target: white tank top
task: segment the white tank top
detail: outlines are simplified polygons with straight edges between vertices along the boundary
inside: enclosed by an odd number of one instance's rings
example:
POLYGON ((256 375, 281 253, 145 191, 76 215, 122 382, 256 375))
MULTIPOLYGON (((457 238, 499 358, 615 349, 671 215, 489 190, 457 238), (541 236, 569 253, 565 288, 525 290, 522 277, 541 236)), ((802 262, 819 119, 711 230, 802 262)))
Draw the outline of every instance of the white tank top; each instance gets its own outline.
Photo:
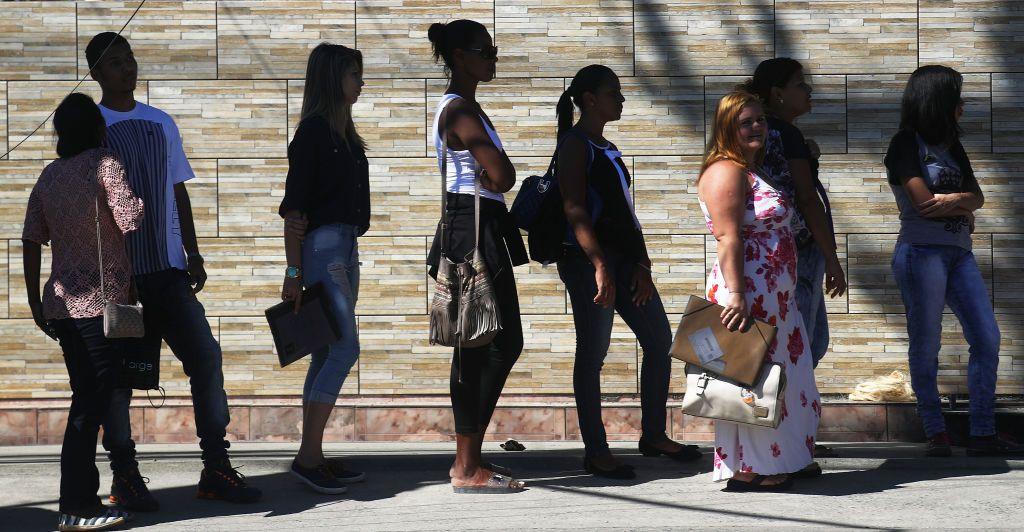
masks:
MULTIPOLYGON (((448 192, 470 195, 474 195, 474 182, 481 171, 481 167, 469 150, 454 150, 449 147, 445 156, 447 160, 447 172, 445 176, 448 192)), ((456 94, 444 94, 438 106, 433 124, 433 133, 439 169, 441 168, 443 143, 439 129, 439 122, 442 112, 450 102, 463 97, 456 94)), ((496 147, 503 152, 503 146, 498 134, 481 115, 481 121, 485 130, 496 147)), ((504 195, 480 187, 480 196, 504 203, 504 195)))

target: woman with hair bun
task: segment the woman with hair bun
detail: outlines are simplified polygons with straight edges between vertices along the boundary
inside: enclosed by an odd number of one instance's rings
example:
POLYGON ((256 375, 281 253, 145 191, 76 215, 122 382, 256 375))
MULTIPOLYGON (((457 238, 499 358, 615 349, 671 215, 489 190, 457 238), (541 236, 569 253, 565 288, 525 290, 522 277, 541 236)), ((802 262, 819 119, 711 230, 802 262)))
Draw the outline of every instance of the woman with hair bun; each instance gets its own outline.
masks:
POLYGON ((607 122, 620 120, 624 101, 619 80, 610 67, 594 64, 580 69, 557 104, 559 147, 556 154, 559 184, 570 235, 556 266, 570 296, 577 339, 573 379, 580 429, 585 446, 584 469, 593 475, 616 479, 631 479, 636 476, 632 467, 621 462, 610 452, 601 416, 600 373, 609 345, 616 310, 637 336, 644 353, 641 374, 642 432, 638 447, 644 456, 666 456, 680 462, 700 459, 701 455, 696 446, 683 446, 666 436, 666 407, 671 369, 669 350, 673 334, 652 277, 651 262, 631 198, 629 173, 616 146, 602 135, 607 122), (582 109, 579 121, 574 124, 574 107, 582 109))
POLYGON ((490 344, 481 347, 454 349, 450 386, 456 433, 456 459, 449 473, 455 493, 505 493, 521 491, 525 484, 513 479, 507 469, 483 461, 481 450, 486 431, 506 380, 524 345, 518 297, 513 267, 529 262, 521 236, 510 217, 502 195, 513 187, 516 179, 515 170, 490 119, 476 100, 477 86, 495 78, 498 50, 486 28, 478 22, 463 19, 431 25, 428 34, 436 61, 443 62, 449 84, 438 105, 433 127, 433 135, 439 168, 445 168, 446 210, 449 225, 443 235, 440 221, 428 256, 429 274, 435 278, 442 257, 459 260, 471 253, 475 245, 474 214, 475 188, 480 187, 480 251, 491 277, 501 319, 501 329, 490 344))

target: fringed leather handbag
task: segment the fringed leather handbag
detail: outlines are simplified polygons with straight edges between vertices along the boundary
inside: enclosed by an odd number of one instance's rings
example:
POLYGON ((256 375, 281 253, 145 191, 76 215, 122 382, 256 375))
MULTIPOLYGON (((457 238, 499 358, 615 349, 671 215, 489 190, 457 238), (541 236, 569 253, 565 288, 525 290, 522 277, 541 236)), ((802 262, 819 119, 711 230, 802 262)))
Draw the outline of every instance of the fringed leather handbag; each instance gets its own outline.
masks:
POLYGON ((449 227, 446 178, 447 160, 447 136, 445 131, 442 135, 441 194, 441 251, 430 312, 429 344, 461 348, 471 348, 488 345, 502 328, 500 313, 491 278, 480 251, 480 178, 475 179, 474 198, 474 249, 460 263, 453 262, 446 255, 449 227))

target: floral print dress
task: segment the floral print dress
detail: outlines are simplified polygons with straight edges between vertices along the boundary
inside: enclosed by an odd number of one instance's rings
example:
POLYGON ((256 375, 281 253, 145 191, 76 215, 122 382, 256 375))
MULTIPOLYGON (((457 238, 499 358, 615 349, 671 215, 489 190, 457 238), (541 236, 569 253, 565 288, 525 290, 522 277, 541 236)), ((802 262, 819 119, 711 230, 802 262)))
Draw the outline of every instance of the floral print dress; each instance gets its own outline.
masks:
MULTIPOLYGON (((820 397, 815 384, 808 340, 804 333, 803 320, 797 308, 795 294, 797 259, 794 237, 789 225, 794 208, 787 198, 751 171, 752 184, 748 196, 742 231, 744 251, 744 275, 746 302, 751 316, 778 326, 778 333, 768 352, 770 359, 783 365, 787 381, 780 425, 775 429, 719 421, 715 422, 716 436, 713 479, 717 481, 729 479, 737 472, 751 472, 764 475, 791 473, 801 470, 812 462, 816 434, 821 413, 820 397)), ((727 296, 729 289, 716 260, 707 282, 707 298, 716 303, 727 296)), ((700 201, 707 225, 713 231, 712 221, 705 204, 700 201)))

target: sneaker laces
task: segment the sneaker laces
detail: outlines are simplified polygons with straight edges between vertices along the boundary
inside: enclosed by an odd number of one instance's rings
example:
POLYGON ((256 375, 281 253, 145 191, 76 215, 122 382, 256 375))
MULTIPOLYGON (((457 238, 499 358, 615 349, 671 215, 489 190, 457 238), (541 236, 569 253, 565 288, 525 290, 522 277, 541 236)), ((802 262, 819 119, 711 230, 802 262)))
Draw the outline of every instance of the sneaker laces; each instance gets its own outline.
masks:
POLYGON ((245 466, 233 467, 228 463, 222 463, 210 469, 214 472, 226 480, 231 484, 235 486, 245 486, 245 476, 238 470, 245 466))
POLYGON ((150 483, 149 477, 142 476, 138 470, 134 470, 119 476, 128 489, 132 492, 132 494, 137 496, 147 491, 146 484, 150 483))

